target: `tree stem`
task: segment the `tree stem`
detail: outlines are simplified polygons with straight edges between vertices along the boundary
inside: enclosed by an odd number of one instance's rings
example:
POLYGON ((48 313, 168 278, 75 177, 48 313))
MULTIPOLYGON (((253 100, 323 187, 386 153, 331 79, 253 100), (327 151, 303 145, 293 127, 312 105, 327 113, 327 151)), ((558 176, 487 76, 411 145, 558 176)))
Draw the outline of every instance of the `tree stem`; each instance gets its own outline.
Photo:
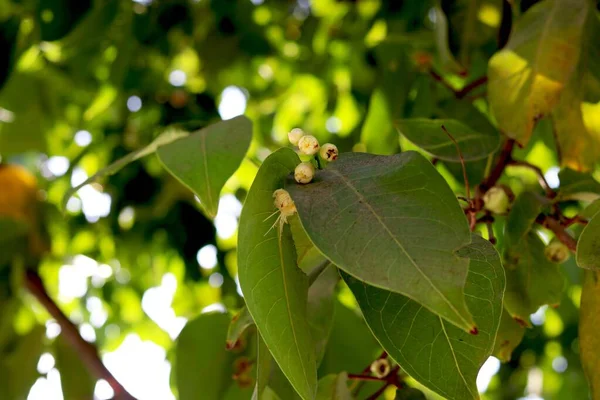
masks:
MULTIPOLYGON (((136 400, 117 380, 102 362, 94 345, 85 341, 80 335, 77 328, 66 316, 48 294, 39 275, 34 270, 27 270, 25 284, 27 288, 31 293, 57 322, 60 326, 65 339, 75 350, 88 369, 90 373, 99 379, 103 379, 107 381, 114 391, 114 399, 123 400, 136 400)), ((72 377, 63 377, 66 379, 75 379, 72 377)))

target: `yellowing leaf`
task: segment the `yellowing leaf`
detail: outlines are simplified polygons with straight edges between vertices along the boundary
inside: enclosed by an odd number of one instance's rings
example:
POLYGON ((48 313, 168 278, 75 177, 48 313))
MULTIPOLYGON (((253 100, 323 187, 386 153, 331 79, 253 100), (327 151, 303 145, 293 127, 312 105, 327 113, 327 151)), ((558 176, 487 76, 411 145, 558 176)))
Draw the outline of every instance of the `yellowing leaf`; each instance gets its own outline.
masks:
POLYGON ((506 47, 490 58, 488 74, 489 79, 488 94, 491 107, 500 129, 524 146, 529 140, 536 122, 544 116, 549 114, 559 102, 562 93, 579 63, 584 26, 592 3, 587 0, 550 0, 537 4, 529 9, 517 24, 506 47))

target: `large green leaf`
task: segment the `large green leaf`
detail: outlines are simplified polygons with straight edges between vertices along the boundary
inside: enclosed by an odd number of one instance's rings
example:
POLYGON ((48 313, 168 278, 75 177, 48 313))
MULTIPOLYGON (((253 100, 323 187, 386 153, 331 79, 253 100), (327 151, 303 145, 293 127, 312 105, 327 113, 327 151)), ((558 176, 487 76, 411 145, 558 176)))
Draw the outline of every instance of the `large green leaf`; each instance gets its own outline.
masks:
POLYGON ((252 396, 252 400, 263 400, 263 394, 267 386, 271 372, 271 366, 273 361, 270 352, 260 334, 256 334, 258 342, 257 347, 256 376, 256 385, 252 396))
POLYGON ((454 138, 458 144, 465 161, 471 161, 484 158, 491 154, 499 147, 499 135, 490 124, 488 129, 474 129, 458 120, 452 119, 433 119, 417 118, 400 120, 395 123, 399 132, 416 145, 425 151, 438 158, 443 160, 459 162, 460 158, 455 145, 446 133, 442 129, 443 125, 454 138))
POLYGON ((309 289, 308 296, 308 321, 315 348, 315 356, 317 365, 319 365, 323 357, 332 327, 335 300, 334 291, 337 284, 340 278, 336 267, 330 264, 319 275, 309 289))
POLYGON ((511 247, 519 244, 525 237, 532 228, 538 215, 540 214, 543 205, 540 197, 531 192, 523 192, 515 201, 508 216, 508 217, 505 227, 505 238, 507 246, 511 247))
POLYGON ((231 382, 231 371, 232 355, 225 349, 225 341, 230 320, 229 315, 221 313, 202 314, 195 319, 188 322, 181 332, 177 340, 175 351, 176 355, 176 381, 180 400, 196 400, 201 393, 203 399, 212 400, 221 400, 231 382))
POLYGON ((88 368, 82 361, 79 353, 72 347, 69 344, 62 335, 55 340, 54 344, 56 363, 62 378, 61 383, 63 394, 65 399, 92 399, 94 396, 94 392, 97 379, 89 373, 88 368))
POLYGON ((468 331, 476 327, 466 305, 463 291, 468 268, 468 260, 458 257, 454 252, 471 241, 466 219, 454 195, 444 180, 430 163, 415 151, 389 156, 378 156, 362 153, 343 153, 337 161, 318 173, 311 184, 300 185, 288 179, 287 186, 296 204, 303 227, 317 248, 342 270, 374 286, 400 293, 421 303, 427 308, 468 331))
POLYGON ((238 251, 238 269, 240 285, 244 294, 247 306, 266 344, 285 375, 299 394, 305 399, 314 399, 317 385, 315 356, 313 351, 306 350, 314 348, 307 317, 308 278, 298 267, 295 250, 289 226, 286 224, 281 232, 277 229, 270 229, 274 219, 267 219, 275 210, 272 194, 277 189, 283 187, 284 178, 292 171, 299 162, 298 156, 292 149, 284 148, 270 155, 263 163, 247 196, 240 220, 238 251))
POLYGON ((252 125, 249 119, 243 116, 217 123, 200 130, 182 139, 161 147, 157 151, 158 156, 169 172, 196 194, 199 198, 203 208, 209 215, 214 217, 217 212, 220 191, 226 182, 237 169, 241 163, 249 147, 252 137, 252 125))
POLYGON ((536 311, 541 305, 556 305, 560 303, 564 283, 564 278, 560 270, 559 264, 554 264, 547 259, 544 253, 545 245, 536 232, 530 231, 521 241, 518 245, 507 249, 505 260, 505 267, 507 283, 504 302, 506 310, 521 324, 529 326, 529 316, 536 311))
POLYGON ((507 362, 510 361, 513 351, 521 342, 525 333, 525 328, 514 320, 506 310, 503 310, 501 320, 496 339, 493 355, 503 362, 507 362))
POLYGON ((352 396, 348 388, 347 383, 348 378, 346 373, 341 373, 337 375, 334 374, 328 375, 320 379, 318 383, 318 389, 316 397, 316 400, 352 400, 352 396))
POLYGON ((469 334, 444 320, 418 303, 404 296, 370 286, 344 273, 344 278, 355 295, 367 323, 376 337, 391 357, 398 362, 402 369, 422 384, 449 399, 479 399, 476 382, 479 369, 492 352, 502 312, 502 301, 505 283, 504 273, 499 256, 493 245, 486 240, 474 234, 473 243, 460 250, 459 254, 469 260, 469 273, 465 290, 468 307, 472 312, 478 327, 477 335, 469 334))
POLYGON ((588 223, 583 230, 578 240, 577 245, 576 260, 578 265, 583 268, 596 270, 600 269, 600 213, 597 213, 588 223))
POLYGON ((557 104, 564 89, 577 67, 580 57, 584 24, 592 7, 592 2, 588 0, 549 0, 534 5, 518 20, 507 45, 490 59, 488 71, 488 96, 491 108, 498 122, 499 128, 510 137, 516 139, 521 145, 526 145, 530 138, 536 122, 541 118, 550 113, 557 104))
POLYGON ((592 201, 598 199, 600 196, 600 183, 590 174, 576 171, 569 168, 565 168, 560 171, 558 175, 560 182, 560 186, 558 194, 560 200, 567 200, 571 199, 587 201, 592 201))
POLYGON ((598 310, 600 306, 600 273, 596 271, 585 271, 585 275, 582 292, 579 325, 579 341, 581 360, 583 368, 590 385, 592 399, 596 400, 600 399, 600 354, 597 349, 600 347, 600 335, 598 335, 598 327, 600 323, 600 314, 598 310))

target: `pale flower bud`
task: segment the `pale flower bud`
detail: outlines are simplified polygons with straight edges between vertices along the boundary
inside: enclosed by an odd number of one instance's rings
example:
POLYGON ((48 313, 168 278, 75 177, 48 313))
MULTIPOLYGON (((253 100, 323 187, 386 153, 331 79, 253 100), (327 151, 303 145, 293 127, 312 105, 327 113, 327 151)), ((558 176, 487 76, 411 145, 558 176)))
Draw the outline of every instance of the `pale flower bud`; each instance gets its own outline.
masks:
POLYGON ((298 142, 299 151, 303 154, 308 155, 312 155, 316 154, 319 150, 319 142, 314 136, 310 135, 305 135, 300 138, 298 142))
POLYGON ((338 156, 338 151, 337 147, 333 144, 329 143, 327 143, 320 147, 320 155, 322 159, 330 162, 336 160, 338 156))
POLYGON ((282 189, 278 189, 273 192, 274 204, 282 213, 290 214, 289 215, 293 214, 296 210, 295 204, 290 195, 286 190, 282 189))
POLYGON ((374 361, 373 362, 370 366, 370 370, 373 375, 374 376, 378 378, 382 378, 387 376, 390 372, 391 368, 389 362, 387 358, 381 358, 374 361))
POLYGON ((293 145, 297 145, 299 140, 304 136, 306 135, 305 133, 302 129, 298 128, 293 128, 288 134, 288 138, 291 144, 293 145))
POLYGON ((546 258, 550 261, 554 263, 562 263, 566 261, 570 256, 570 251, 568 247, 557 239, 555 238, 550 241, 550 242, 546 247, 544 251, 546 258))
POLYGON ((307 162, 302 162, 295 168, 294 175, 296 182, 303 184, 310 183, 314 177, 315 173, 315 169, 313 165, 307 162))
POLYGON ((506 213, 510 205, 510 201, 504 189, 500 187, 494 186, 487 191, 483 196, 484 208, 489 211, 496 214, 502 214, 506 213))

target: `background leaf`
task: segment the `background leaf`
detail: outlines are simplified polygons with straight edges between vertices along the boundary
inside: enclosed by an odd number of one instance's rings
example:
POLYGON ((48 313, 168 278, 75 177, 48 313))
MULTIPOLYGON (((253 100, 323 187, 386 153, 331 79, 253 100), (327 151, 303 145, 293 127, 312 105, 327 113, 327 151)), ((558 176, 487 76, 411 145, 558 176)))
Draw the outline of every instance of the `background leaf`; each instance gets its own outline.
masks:
POLYGON ((315 348, 315 356, 317 367, 322 360, 331 331, 333 320, 335 298, 334 294, 335 288, 340 279, 337 268, 331 264, 324 269, 309 288, 307 309, 308 321, 315 348))
POLYGON ((525 328, 514 320, 507 311, 503 309, 500 323, 493 352, 493 355, 503 362, 507 362, 511 360, 512 353, 521 342, 525 333, 525 328))
POLYGON ((597 328, 600 321, 600 314, 598 310, 600 306, 600 273, 596 271, 585 271, 585 275, 582 292, 579 325, 579 342, 582 365, 590 386, 591 394, 591 398, 595 400, 600 399, 600 355, 597 350, 600 345, 600 339, 597 328))
POLYGON ((61 335, 54 342, 54 346, 56 363, 62 378, 61 383, 63 394, 65 399, 71 399, 75 400, 82 399, 93 399, 97 379, 89 374, 88 368, 81 360, 78 354, 61 335))
POLYGON ((302 225, 317 248, 341 269, 372 285, 403 294, 423 304, 427 308, 468 331, 473 328, 473 321, 466 307, 463 292, 469 262, 456 256, 454 251, 471 241, 465 217, 456 199, 441 176, 427 160, 414 151, 391 156, 378 156, 360 153, 341 154, 337 161, 318 173, 311 184, 301 185, 288 181, 286 185, 296 204, 302 225))
POLYGON ((238 263, 240 284, 249 310, 266 344, 285 375, 303 399, 313 399, 317 388, 315 356, 313 352, 306 350, 314 347, 307 319, 308 278, 297 266, 296 254, 289 226, 285 225, 280 237, 279 228, 271 229, 273 218, 266 220, 275 210, 272 194, 277 189, 283 187, 284 178, 292 171, 299 162, 298 156, 290 149, 284 148, 270 155, 263 163, 248 194, 241 217, 238 247, 238 263))
POLYGON ((316 397, 316 400, 352 400, 352 396, 347 385, 347 373, 341 373, 337 375, 328 375, 320 379, 318 383, 318 389, 316 397))
POLYGON ((507 247, 516 246, 523 241, 527 233, 531 231, 537 217, 542 212, 542 198, 531 192, 523 192, 514 202, 510 211, 505 227, 505 238, 507 247))
POLYGON ((249 147, 252 136, 252 124, 246 117, 242 116, 211 125, 180 140, 158 148, 157 153, 161 161, 169 172, 196 194, 199 198, 203 209, 212 217, 216 216, 220 192, 225 183, 229 178, 239 167, 249 147))
POLYGON ((475 381, 480 368, 492 352, 501 316, 505 279, 499 256, 492 244, 477 235, 473 235, 473 243, 464 248, 459 252, 462 257, 470 258, 469 271, 465 292, 469 308, 472 312, 479 330, 476 335, 469 334, 443 320, 426 309, 420 304, 406 297, 370 286, 346 274, 342 275, 355 295, 370 329, 391 357, 412 377, 430 389, 450 399, 479 399, 475 381))
POLYGON ((578 240, 577 245, 576 259, 579 266, 583 268, 596 270, 600 268, 600 213, 597 213, 588 223, 584 228, 578 240))

